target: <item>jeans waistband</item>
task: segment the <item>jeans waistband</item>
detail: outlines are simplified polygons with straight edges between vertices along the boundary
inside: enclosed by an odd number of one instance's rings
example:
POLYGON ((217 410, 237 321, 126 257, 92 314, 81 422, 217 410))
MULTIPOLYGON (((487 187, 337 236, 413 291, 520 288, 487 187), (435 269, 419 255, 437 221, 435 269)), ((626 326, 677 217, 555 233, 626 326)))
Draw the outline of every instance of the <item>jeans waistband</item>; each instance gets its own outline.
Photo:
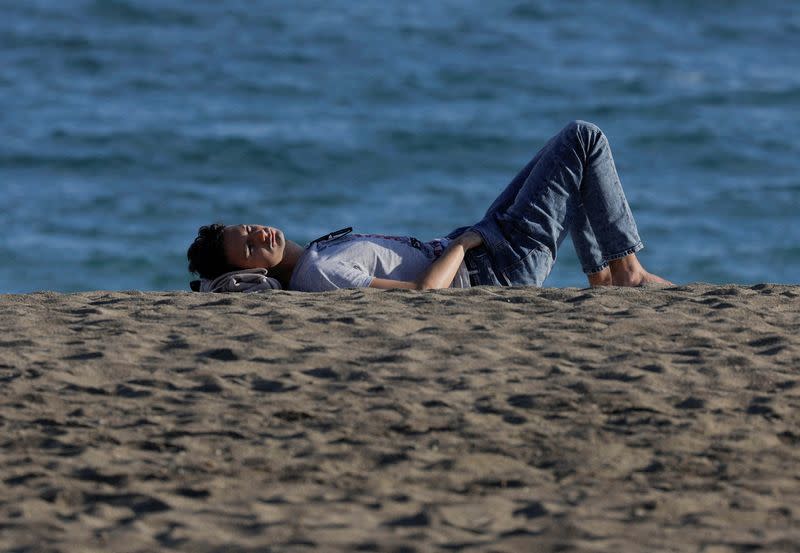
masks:
POLYGON ((477 265, 472 258, 469 251, 466 251, 464 258, 464 262, 466 267, 468 271, 470 284, 473 287, 480 285, 480 280, 478 276, 478 269, 477 265))

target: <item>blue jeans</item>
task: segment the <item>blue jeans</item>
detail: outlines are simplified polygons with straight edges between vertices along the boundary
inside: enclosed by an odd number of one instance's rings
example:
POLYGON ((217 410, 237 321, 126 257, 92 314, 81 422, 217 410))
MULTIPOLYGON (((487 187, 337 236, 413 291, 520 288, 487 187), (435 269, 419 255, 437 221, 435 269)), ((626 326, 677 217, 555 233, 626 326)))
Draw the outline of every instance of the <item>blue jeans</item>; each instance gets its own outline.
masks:
POLYGON ((461 227, 448 234, 450 239, 468 229, 480 233, 485 244, 467 251, 465 262, 472 275, 473 285, 542 286, 555 261, 558 248, 569 231, 584 273, 590 274, 602 271, 610 261, 636 252, 643 248, 635 222, 618 177, 607 138, 597 126, 583 121, 573 121, 552 138, 519 173, 491 205, 481 221, 470 227, 461 227))

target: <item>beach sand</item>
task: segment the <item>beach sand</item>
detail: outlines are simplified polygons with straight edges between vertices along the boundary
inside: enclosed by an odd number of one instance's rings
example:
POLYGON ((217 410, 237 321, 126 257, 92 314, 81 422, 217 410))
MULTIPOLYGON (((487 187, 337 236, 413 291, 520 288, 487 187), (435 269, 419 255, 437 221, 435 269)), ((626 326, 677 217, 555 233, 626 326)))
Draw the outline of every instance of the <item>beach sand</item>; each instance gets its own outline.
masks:
POLYGON ((359 290, 314 294, 281 291, 255 295, 136 292, 45 293, 0 296, 0 548, 4 551, 63 552, 448 551, 798 551, 800 535, 800 286, 725 286, 699 285, 661 289, 477 289, 424 292, 359 290))

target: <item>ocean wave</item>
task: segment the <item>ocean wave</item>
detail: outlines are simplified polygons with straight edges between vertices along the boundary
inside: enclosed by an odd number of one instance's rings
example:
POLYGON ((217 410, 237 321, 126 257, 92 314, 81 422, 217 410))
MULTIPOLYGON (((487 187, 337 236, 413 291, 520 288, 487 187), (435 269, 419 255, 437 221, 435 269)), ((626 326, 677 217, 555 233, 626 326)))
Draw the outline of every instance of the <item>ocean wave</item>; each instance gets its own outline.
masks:
POLYGON ((191 10, 182 9, 180 3, 170 3, 146 1, 133 2, 126 0, 94 0, 88 6, 87 13, 103 21, 127 24, 183 25, 190 26, 195 24, 200 20, 196 14, 197 5, 191 10))

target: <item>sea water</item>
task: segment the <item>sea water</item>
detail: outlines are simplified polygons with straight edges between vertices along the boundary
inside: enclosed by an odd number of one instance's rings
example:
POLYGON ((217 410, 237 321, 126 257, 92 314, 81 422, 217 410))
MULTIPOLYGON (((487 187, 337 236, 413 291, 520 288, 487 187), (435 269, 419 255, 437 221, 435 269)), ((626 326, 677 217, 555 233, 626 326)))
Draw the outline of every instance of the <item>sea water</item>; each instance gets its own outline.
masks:
MULTIPOLYGON (((547 139, 573 118, 596 122, 608 134, 625 190, 647 247, 639 255, 648 268, 676 282, 800 282, 800 9, 795 1, 604 1, 323 1, 32 0, 4 3, 0 30, 0 291, 123 289, 160 290, 187 289, 186 250, 198 226, 216 221, 275 225, 300 244, 331 230, 352 225, 357 231, 434 238, 479 219, 492 200, 547 139)), ((567 239, 547 286, 584 286, 586 282, 567 239)))

